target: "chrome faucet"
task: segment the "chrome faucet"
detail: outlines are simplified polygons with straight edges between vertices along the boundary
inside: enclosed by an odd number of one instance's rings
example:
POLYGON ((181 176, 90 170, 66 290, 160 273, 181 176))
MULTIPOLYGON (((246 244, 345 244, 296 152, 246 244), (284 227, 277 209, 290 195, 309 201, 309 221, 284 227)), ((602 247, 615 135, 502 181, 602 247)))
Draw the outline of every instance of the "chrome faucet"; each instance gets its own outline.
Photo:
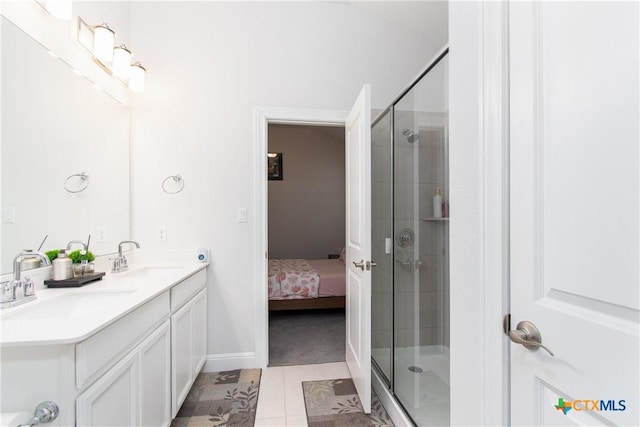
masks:
POLYGON ((113 264, 112 273, 116 273, 123 272, 128 270, 128 262, 122 251, 122 245, 127 243, 134 244, 138 248, 140 248, 139 242, 131 240, 127 240, 125 241, 121 241, 118 246, 118 257, 113 260, 113 264))
POLYGON ((34 284, 29 277, 21 278, 21 264, 24 259, 36 257, 42 260, 45 266, 52 265, 48 256, 40 252, 35 252, 31 250, 24 250, 16 255, 13 261, 14 278, 10 281, 2 282, 0 288, 0 308, 6 308, 22 304, 30 301, 36 299, 34 284), (18 289, 23 289, 20 295, 18 289))
POLYGON ((88 250, 87 245, 86 243, 80 240, 73 240, 69 242, 66 247, 66 250, 69 251, 73 245, 73 244, 77 244, 82 245, 83 249, 86 251, 88 250))

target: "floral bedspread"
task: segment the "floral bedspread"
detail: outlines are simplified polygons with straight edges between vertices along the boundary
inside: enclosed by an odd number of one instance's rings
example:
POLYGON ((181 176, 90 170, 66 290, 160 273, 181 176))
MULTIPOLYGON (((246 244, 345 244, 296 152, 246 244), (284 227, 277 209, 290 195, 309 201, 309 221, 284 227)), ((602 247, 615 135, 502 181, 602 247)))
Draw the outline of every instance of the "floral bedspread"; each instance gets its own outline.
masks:
POLYGON ((318 298, 318 291, 320 279, 318 274, 305 259, 271 259, 269 262, 268 287, 268 298, 273 300, 318 298))

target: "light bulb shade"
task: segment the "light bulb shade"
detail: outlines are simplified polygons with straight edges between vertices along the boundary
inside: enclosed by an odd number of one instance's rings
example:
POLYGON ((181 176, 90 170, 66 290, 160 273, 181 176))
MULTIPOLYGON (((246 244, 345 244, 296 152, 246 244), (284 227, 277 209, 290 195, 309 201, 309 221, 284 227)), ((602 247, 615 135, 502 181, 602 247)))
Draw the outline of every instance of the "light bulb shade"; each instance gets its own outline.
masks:
POLYGON ((139 62, 135 62, 137 63, 131 65, 129 73, 129 80, 128 85, 131 90, 137 92, 144 92, 145 74, 146 70, 139 62))
POLYGON ((131 65, 131 52, 123 45, 120 46, 113 49, 113 73, 118 77, 124 80, 126 80, 129 76, 131 65))
POLYGON ((45 0, 44 3, 46 10, 52 15, 58 18, 63 19, 72 19, 72 0, 45 0))
POLYGON ((113 58, 113 46, 115 37, 115 33, 110 29, 106 23, 105 24, 99 25, 94 28, 94 34, 93 55, 99 60, 103 62, 111 62, 113 58))

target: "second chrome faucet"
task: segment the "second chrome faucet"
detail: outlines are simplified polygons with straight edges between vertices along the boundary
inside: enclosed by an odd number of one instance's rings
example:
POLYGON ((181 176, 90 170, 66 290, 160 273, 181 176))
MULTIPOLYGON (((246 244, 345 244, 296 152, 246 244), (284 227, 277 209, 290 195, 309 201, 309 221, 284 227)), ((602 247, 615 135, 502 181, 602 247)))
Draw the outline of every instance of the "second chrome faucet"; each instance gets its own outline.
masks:
POLYGON ((140 248, 139 242, 132 240, 126 240, 120 242, 118 246, 118 257, 113 259, 112 273, 116 273, 123 272, 128 270, 128 262, 122 251, 122 246, 125 244, 132 244, 139 248, 140 248))

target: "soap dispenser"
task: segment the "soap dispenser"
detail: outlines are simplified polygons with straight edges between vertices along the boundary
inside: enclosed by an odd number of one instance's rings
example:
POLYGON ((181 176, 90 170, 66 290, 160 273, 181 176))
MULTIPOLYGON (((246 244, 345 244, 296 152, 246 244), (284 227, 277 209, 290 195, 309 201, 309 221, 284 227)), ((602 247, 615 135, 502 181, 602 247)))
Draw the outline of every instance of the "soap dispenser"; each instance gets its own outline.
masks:
POLYGON ((440 189, 439 187, 436 187, 435 195, 433 197, 433 217, 436 218, 441 218, 442 216, 442 198, 441 194, 440 189))
POLYGON ((73 270, 72 261, 67 255, 64 249, 60 249, 58 256, 54 260, 52 264, 53 268, 52 276, 52 280, 62 280, 69 279, 73 277, 73 270))

